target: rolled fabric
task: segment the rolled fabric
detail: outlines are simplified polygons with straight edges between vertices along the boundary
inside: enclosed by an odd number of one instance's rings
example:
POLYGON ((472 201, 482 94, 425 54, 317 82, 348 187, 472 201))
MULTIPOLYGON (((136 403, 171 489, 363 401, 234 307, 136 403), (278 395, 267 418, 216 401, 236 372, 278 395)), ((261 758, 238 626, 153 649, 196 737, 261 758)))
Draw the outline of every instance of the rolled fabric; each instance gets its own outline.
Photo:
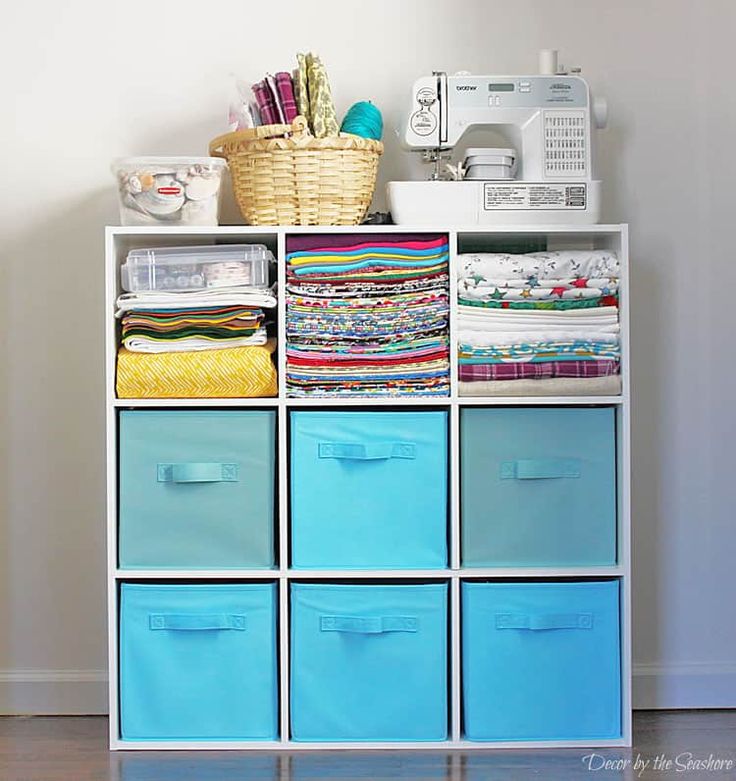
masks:
POLYGON ((297 54, 298 66, 294 74, 294 80, 298 112, 302 116, 306 119, 311 129, 311 117, 309 103, 308 81, 306 59, 306 55, 300 53, 297 54))
POLYGON ((291 75, 287 72, 277 72, 274 77, 279 99, 286 123, 291 123, 298 113, 297 106, 294 94, 294 88, 291 75))
POLYGON ((252 85, 252 89, 255 96, 262 123, 266 125, 279 123, 271 92, 265 80, 252 85))
POLYGON ((270 94, 273 104, 278 124, 285 124, 285 114, 282 107, 276 82, 275 78, 271 74, 266 74, 265 82, 270 94))
POLYGON ((270 340, 266 346, 239 347, 197 352, 173 353, 134 353, 122 347, 118 350, 116 387, 118 398, 243 398, 272 397, 277 395, 277 374, 271 357, 275 347, 275 340, 270 340))
POLYGON ((332 98, 328 76, 325 68, 319 57, 310 53, 306 57, 309 99, 311 122, 314 136, 318 138, 337 136, 339 132, 339 127, 334 104, 332 98))

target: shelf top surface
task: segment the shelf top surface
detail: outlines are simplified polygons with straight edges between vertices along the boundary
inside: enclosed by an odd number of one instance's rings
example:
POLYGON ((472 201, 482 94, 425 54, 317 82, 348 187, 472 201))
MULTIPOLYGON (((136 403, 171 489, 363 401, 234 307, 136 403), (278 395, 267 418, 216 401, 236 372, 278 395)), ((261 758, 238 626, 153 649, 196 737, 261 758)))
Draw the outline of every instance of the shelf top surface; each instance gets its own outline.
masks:
POLYGON ((169 236, 184 235, 222 235, 267 234, 383 233, 474 233, 479 234, 502 233, 514 234, 527 233, 546 233, 619 234, 627 228, 627 224, 603 224, 581 225, 572 224, 554 225, 487 225, 455 226, 369 225, 341 226, 261 226, 239 225, 199 226, 106 226, 107 235, 118 236, 161 235, 169 236))

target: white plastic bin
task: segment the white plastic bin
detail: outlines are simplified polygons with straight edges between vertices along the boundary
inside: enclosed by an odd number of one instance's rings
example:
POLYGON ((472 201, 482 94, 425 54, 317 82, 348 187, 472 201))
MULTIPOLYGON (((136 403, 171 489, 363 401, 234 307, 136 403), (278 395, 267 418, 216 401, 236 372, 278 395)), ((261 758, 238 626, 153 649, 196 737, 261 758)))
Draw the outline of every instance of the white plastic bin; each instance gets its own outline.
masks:
POLYGON ((226 164, 220 158, 198 157, 130 157, 113 160, 112 169, 118 183, 121 224, 127 226, 166 224, 212 226, 218 225, 219 206, 222 177, 226 164))
POLYGON ((124 290, 131 292, 148 291, 170 291, 181 292, 232 286, 247 286, 267 288, 269 284, 269 263, 273 261, 273 254, 262 244, 156 248, 131 250, 121 268, 121 284, 124 290))

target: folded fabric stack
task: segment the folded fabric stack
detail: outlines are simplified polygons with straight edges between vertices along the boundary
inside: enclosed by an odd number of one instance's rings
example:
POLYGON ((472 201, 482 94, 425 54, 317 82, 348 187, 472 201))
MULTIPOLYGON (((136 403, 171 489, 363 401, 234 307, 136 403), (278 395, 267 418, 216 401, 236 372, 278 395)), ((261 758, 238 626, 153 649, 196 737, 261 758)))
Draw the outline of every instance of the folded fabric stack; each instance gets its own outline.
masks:
POLYGON ((324 396, 449 395, 449 348, 448 241, 445 235, 375 234, 369 237, 333 236, 291 236, 287 246, 287 351, 287 387, 291 396, 324 396))
POLYGON ((618 302, 619 262, 615 253, 601 250, 544 252, 521 255, 478 253, 460 255, 457 272, 458 300, 459 394, 467 396, 504 395, 615 395, 621 392, 618 302))
POLYGON ((276 373, 271 358, 275 346, 268 343, 264 310, 277 306, 272 291, 243 286, 179 293, 155 291, 125 293, 118 298, 116 316, 120 318, 122 346, 118 356, 117 389, 120 398, 155 397, 237 397, 270 396, 276 394, 276 373))

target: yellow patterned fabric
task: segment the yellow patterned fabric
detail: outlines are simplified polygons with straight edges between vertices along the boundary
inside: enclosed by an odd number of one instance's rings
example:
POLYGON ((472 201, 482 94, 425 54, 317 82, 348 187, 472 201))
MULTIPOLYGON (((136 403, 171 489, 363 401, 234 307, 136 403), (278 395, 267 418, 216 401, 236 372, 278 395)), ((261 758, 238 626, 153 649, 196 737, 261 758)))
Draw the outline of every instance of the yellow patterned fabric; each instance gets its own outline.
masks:
POLYGON ((270 340, 266 346, 251 346, 189 352, 148 354, 131 352, 121 347, 118 352, 117 367, 117 397, 122 398, 238 398, 271 397, 277 395, 277 375, 272 359, 276 340, 270 340))

